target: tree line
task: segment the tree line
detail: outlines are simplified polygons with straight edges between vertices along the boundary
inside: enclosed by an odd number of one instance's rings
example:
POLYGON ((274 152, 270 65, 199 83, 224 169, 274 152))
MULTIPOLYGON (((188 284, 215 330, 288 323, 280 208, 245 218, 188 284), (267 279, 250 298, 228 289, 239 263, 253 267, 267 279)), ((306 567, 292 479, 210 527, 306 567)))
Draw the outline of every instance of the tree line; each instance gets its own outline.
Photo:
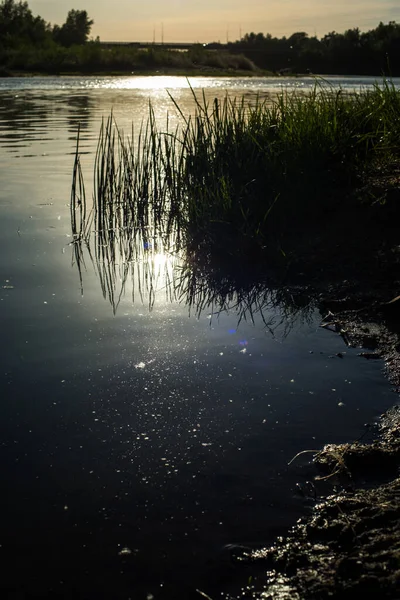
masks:
POLYGON ((186 54, 153 48, 146 52, 126 47, 104 48, 98 39, 88 41, 93 23, 85 10, 70 10, 63 25, 52 25, 39 16, 34 16, 25 0, 0 0, 0 72, 8 70, 55 72, 86 71, 113 71, 150 70, 161 67, 186 70, 198 68, 220 68, 230 70, 256 70, 257 68, 275 73, 355 74, 376 75, 400 75, 400 25, 393 21, 386 24, 381 22, 376 28, 362 33, 359 28, 349 29, 343 33, 331 32, 321 38, 310 36, 305 32, 297 32, 288 37, 277 38, 268 33, 248 33, 239 40, 226 44, 214 43, 208 44, 206 50, 202 46, 194 47, 186 54))
POLYGON ((87 11, 73 9, 68 12, 65 22, 61 25, 52 25, 39 16, 34 16, 27 2, 23 0, 1 0, 0 5, 0 74, 4 75, 11 71, 21 71, 58 72, 67 64, 67 70, 73 70, 78 64, 87 62, 86 57, 82 58, 83 49, 90 45, 89 38, 91 28, 94 22, 89 18, 87 11))
POLYGON ((52 25, 39 16, 34 16, 26 1, 4 0, 0 3, 0 48, 14 48, 23 45, 40 45, 56 43, 68 48, 75 44, 79 45, 87 42, 93 22, 85 10, 70 10, 63 25, 52 25))
MULTIPOLYGON (((240 40, 227 44, 230 52, 243 54, 251 60, 260 68, 277 72, 285 70, 300 73, 371 75, 400 75, 400 25, 393 20, 386 24, 380 22, 377 27, 366 32, 361 32, 359 28, 348 29, 344 33, 330 32, 319 39, 316 35, 311 37, 305 32, 297 32, 288 37, 277 38, 270 34, 254 33, 247 34, 240 40)), ((211 46, 217 49, 218 43, 211 46)))
POLYGON ((207 50, 200 46, 195 46, 186 53, 170 51, 166 48, 154 47, 144 50, 128 45, 120 45, 113 47, 102 45, 99 39, 88 40, 93 22, 85 10, 69 10, 66 20, 61 26, 48 24, 41 16, 34 16, 25 0, 0 0, 0 75, 8 75, 17 72, 52 73, 78 73, 150 72, 161 69, 185 74, 192 71, 251 71, 257 69, 249 59, 237 53, 233 54, 207 50))

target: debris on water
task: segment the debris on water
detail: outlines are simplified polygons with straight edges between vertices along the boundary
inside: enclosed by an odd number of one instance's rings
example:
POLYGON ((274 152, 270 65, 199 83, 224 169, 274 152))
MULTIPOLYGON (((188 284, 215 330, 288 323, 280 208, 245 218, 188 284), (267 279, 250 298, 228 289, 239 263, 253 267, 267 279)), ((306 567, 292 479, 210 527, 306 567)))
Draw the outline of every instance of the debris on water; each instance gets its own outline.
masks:
POLYGON ((314 484, 310 481, 306 481, 305 483, 296 483, 295 487, 299 495, 305 498, 315 500, 317 499, 317 492, 314 484))
POLYGON ((363 357, 369 360, 372 359, 381 359, 382 357, 381 353, 379 352, 362 352, 357 355, 363 357))
POLYGON ((338 405, 340 407, 342 407, 346 405, 342 402, 339 402, 338 405))
POLYGON ((130 548, 126 547, 123 547, 118 553, 119 556, 125 556, 130 555, 132 554, 132 550, 130 548))
POLYGON ((212 600, 209 596, 200 590, 198 589, 196 589, 196 592, 201 596, 207 600, 212 600))

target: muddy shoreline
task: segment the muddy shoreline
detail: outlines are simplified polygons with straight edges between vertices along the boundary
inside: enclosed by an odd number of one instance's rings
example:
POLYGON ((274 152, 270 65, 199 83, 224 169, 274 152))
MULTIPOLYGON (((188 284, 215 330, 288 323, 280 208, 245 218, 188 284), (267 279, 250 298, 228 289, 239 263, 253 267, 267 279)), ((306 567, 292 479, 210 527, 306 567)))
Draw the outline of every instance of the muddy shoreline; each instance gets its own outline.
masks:
MULTIPOLYGON (((305 502, 314 504, 311 514, 300 519, 286 535, 278 538, 272 546, 260 549, 241 549, 232 559, 245 574, 248 583, 239 594, 223 595, 228 600, 242 599, 251 600, 335 600, 352 599, 360 594, 367 599, 384 598, 388 600, 398 600, 400 584, 400 410, 394 394, 394 407, 379 417, 378 433, 370 444, 361 440, 337 445, 330 444, 311 454, 315 469, 315 479, 302 485, 305 502)), ((386 306, 376 298, 376 304, 367 310, 350 309, 334 314, 326 304, 345 304, 345 298, 331 296, 321 302, 321 311, 328 310, 320 325, 332 327, 348 346, 360 348, 360 355, 367 360, 384 359, 387 376, 398 394, 400 387, 399 335, 385 320, 386 306)), ((351 299, 361 301, 361 294, 351 299)), ((347 295, 346 302, 351 300, 347 295)))
MULTIPOLYGON (((234 561, 244 567, 248 583, 239 594, 225 595, 225 599, 292 600, 342 600, 360 595, 365 599, 383 598, 397 600, 400 596, 400 406, 396 405, 399 397, 393 394, 393 408, 381 416, 377 425, 378 431, 371 443, 349 440, 348 444, 328 445, 309 455, 315 466, 314 481, 306 482, 302 489, 306 500, 314 504, 311 514, 300 519, 284 537, 278 538, 271 547, 241 551, 234 561), (326 486, 326 493, 320 493, 321 485, 326 486)), ((345 351, 347 346, 360 349, 360 355, 366 360, 383 359, 387 376, 396 394, 400 393, 400 233, 391 219, 400 212, 400 165, 394 164, 392 170, 373 174, 357 192, 376 199, 372 210, 358 216, 358 222, 344 214, 333 217, 322 236, 306 243, 300 259, 294 260, 287 278, 287 286, 294 284, 307 295, 317 297, 322 319, 321 326, 342 337, 345 351)))

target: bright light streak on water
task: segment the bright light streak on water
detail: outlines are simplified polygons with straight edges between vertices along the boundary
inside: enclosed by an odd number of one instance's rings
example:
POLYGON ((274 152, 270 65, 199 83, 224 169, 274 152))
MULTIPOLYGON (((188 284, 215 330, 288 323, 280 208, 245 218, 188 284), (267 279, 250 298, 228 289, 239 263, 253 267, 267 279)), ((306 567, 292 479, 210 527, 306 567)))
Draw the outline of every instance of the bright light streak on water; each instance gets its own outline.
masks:
MULTIPOLYGON (((46 77, 0 78, 0 90, 13 90, 17 91, 26 90, 94 90, 134 90, 144 92, 151 97, 167 90, 174 91, 187 90, 191 87, 196 90, 200 89, 209 90, 227 90, 231 93, 241 90, 251 92, 267 92, 276 93, 283 89, 292 90, 303 90, 312 89, 316 82, 325 82, 335 87, 341 87, 346 90, 357 90, 371 88, 376 83, 381 84, 384 79, 377 77, 344 77, 340 76, 312 77, 207 77, 153 76, 139 76, 134 75, 121 77, 83 77, 79 76, 63 77, 46 77)), ((393 83, 396 87, 400 87, 400 78, 393 78, 393 83)))

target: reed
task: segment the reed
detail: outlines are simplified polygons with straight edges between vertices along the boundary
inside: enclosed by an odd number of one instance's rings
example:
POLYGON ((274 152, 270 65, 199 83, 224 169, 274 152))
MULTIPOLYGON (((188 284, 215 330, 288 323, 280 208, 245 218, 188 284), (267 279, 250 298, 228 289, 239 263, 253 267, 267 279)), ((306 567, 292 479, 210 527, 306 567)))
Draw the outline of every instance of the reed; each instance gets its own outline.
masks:
POLYGON ((181 116, 181 124, 175 129, 159 129, 150 105, 148 120, 126 138, 111 116, 101 127, 94 167, 93 208, 87 209, 82 174, 80 168, 78 139, 73 180, 73 196, 79 195, 72 208, 72 221, 78 235, 88 235, 88 226, 83 215, 93 215, 96 234, 102 236, 104 245, 115 242, 121 231, 154 228, 168 236, 174 230, 176 243, 192 250, 200 248, 205 252, 218 251, 219 257, 246 256, 252 260, 266 252, 278 261, 286 259, 285 245, 297 232, 321 227, 326 219, 349 199, 342 191, 352 189, 359 176, 373 165, 388 163, 399 156, 400 95, 390 80, 370 91, 347 94, 319 80, 310 94, 284 92, 272 100, 256 100, 253 104, 226 96, 222 101, 208 102, 204 96, 195 97, 196 109, 193 115, 184 115, 175 101, 171 99, 181 116))

